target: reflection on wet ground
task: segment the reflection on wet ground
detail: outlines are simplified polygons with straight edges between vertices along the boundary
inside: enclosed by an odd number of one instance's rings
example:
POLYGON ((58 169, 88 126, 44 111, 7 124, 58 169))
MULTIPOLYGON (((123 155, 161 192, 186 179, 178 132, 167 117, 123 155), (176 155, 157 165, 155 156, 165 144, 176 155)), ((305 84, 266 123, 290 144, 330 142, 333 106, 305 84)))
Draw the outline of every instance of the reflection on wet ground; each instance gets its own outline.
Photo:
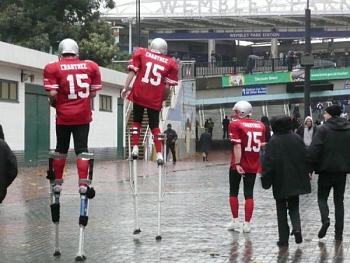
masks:
MULTIPOLYGON (((229 153, 211 154, 212 161, 204 164, 200 158, 180 161, 175 166, 168 164, 166 180, 166 192, 163 203, 162 224, 162 242, 155 242, 157 223, 157 166, 153 163, 139 162, 140 212, 141 235, 136 237, 132 235, 133 227, 133 201, 130 191, 127 162, 97 162, 93 181, 98 195, 91 202, 89 223, 86 230, 86 246, 87 262, 238 262, 250 263, 291 262, 329 262, 350 263, 349 246, 350 229, 349 204, 349 185, 345 198, 345 220, 344 241, 339 243, 333 242, 334 218, 332 198, 329 200, 332 224, 325 239, 320 240, 316 237, 320 224, 316 195, 317 184, 314 178, 312 184, 313 192, 300 200, 300 209, 303 231, 304 243, 296 245, 293 237, 289 241, 289 247, 278 248, 276 244, 278 237, 275 204, 271 191, 262 190, 259 177, 256 181, 255 190, 255 209, 252 222, 252 230, 249 234, 227 231, 225 227, 230 218, 230 209, 227 202, 229 153)), ((54 233, 49 207, 48 192, 48 183, 44 176, 46 168, 22 168, 19 176, 9 190, 8 197, 0 207, 0 262, 46 262, 73 262, 77 251, 78 237, 79 196, 77 192, 77 180, 75 167, 71 165, 67 167, 61 202, 61 244, 62 256, 56 260, 52 256, 54 233)), ((240 194, 240 219, 243 219, 244 201, 240 194)))

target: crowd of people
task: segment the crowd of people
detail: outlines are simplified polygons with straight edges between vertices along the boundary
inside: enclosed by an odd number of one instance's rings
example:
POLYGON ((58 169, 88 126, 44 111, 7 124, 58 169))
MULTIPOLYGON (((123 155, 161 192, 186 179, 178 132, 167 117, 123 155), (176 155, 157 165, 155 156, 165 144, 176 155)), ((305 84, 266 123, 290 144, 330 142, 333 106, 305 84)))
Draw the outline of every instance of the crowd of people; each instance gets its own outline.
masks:
POLYGON ((289 235, 294 235, 296 244, 303 242, 301 223, 299 211, 299 195, 310 193, 311 189, 310 183, 313 173, 318 174, 318 182, 317 199, 321 217, 321 226, 317 236, 322 239, 326 234, 331 222, 329 215, 328 199, 331 188, 333 190, 335 213, 335 240, 339 242, 343 240, 344 218, 344 194, 346 182, 346 174, 350 172, 350 165, 348 161, 350 157, 350 150, 348 146, 350 142, 350 122, 346 119, 341 117, 342 107, 336 104, 328 106, 324 111, 324 124, 316 127, 311 117, 307 116, 304 122, 297 127, 290 116, 273 117, 270 121, 267 117, 263 117, 260 122, 252 119, 252 107, 249 102, 239 101, 234 105, 232 119, 229 126, 230 140, 233 146, 229 177, 230 189, 229 202, 231 209, 232 219, 227 227, 230 231, 240 229, 238 210, 238 191, 240 182, 243 177, 245 203, 243 227, 243 232, 251 232, 250 222, 254 206, 253 191, 256 175, 260 173, 263 188, 268 189, 272 186, 274 196, 276 204, 279 238, 277 242, 277 246, 289 246, 289 235), (288 223, 287 212, 289 212, 292 228, 291 232, 288 223))

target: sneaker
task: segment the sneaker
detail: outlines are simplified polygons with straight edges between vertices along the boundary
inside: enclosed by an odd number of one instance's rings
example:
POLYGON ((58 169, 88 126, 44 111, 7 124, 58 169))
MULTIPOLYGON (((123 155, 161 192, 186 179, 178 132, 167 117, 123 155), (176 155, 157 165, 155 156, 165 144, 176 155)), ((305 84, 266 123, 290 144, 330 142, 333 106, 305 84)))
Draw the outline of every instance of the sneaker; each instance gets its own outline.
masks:
POLYGON ((164 163, 163 157, 162 153, 158 152, 157 155, 157 164, 159 165, 163 165, 164 163))
POLYGON ((243 225, 243 232, 246 233, 250 233, 251 229, 251 227, 250 222, 244 222, 243 225))
POLYGON ((301 231, 297 231, 293 230, 291 233, 291 235, 294 235, 296 244, 299 244, 303 242, 301 231))
POLYGON ((322 238, 325 237, 325 236, 330 225, 330 222, 329 221, 324 224, 322 224, 322 226, 318 233, 318 238, 322 238))
POLYGON ((132 149, 132 153, 131 154, 134 159, 137 159, 139 154, 139 149, 137 145, 134 145, 132 149))
POLYGON ((277 241, 277 246, 282 247, 288 247, 289 246, 288 242, 282 241, 277 241))
POLYGON ((343 238, 342 234, 337 234, 336 232, 335 236, 335 240, 338 241, 342 241, 343 239, 343 238))
POLYGON ((238 218, 233 218, 229 224, 227 224, 226 228, 228 229, 226 230, 234 231, 238 231, 239 229, 239 222, 238 218))

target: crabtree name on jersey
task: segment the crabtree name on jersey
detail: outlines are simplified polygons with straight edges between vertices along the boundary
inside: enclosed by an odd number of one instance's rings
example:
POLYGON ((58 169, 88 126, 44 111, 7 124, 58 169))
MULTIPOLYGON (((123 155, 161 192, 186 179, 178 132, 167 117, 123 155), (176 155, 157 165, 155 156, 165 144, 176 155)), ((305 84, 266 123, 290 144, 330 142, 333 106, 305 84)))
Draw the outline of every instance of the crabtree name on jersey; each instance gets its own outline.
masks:
POLYGON ((85 63, 81 63, 79 64, 61 64, 60 66, 61 70, 72 70, 83 69, 87 69, 87 65, 85 63))
POLYGON ((164 57, 160 56, 159 56, 156 54, 150 52, 146 52, 146 57, 152 58, 152 59, 163 62, 164 63, 168 63, 168 60, 170 60, 164 57))
POLYGON ((252 123, 242 122, 242 125, 249 128, 259 128, 262 126, 260 124, 256 123, 252 123))

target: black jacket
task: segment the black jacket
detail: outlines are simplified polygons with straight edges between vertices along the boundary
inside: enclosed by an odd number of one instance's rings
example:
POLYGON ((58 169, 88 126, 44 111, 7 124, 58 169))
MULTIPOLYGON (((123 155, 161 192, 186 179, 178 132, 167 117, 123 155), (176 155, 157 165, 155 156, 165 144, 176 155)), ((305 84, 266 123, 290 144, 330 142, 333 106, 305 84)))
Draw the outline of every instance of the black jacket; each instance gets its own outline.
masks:
POLYGON ((212 137, 210 133, 209 132, 205 132, 201 134, 199 144, 200 142, 200 147, 202 152, 209 152, 209 151, 211 148, 212 141, 212 137))
POLYGON ((176 141, 178 137, 176 131, 170 128, 170 130, 168 127, 168 129, 164 131, 164 133, 166 137, 166 142, 167 144, 174 143, 176 142, 174 141, 176 141))
POLYGON ((350 123, 346 120, 339 117, 332 117, 322 125, 318 127, 317 131, 307 152, 307 159, 311 169, 319 173, 350 173, 350 123))
POLYGON ((275 132, 268 143, 265 148, 265 153, 262 160, 262 186, 266 189, 273 187, 273 194, 275 199, 282 199, 297 195, 310 193, 311 189, 306 162, 306 151, 304 143, 299 136, 292 132, 288 129, 275 132))
POLYGON ((3 201, 7 193, 7 188, 13 181, 16 177, 18 172, 16 158, 10 148, 4 140, 0 139, 0 203, 3 201))
POLYGON ((224 130, 228 130, 228 128, 230 121, 228 118, 224 118, 222 122, 223 128, 224 130))

